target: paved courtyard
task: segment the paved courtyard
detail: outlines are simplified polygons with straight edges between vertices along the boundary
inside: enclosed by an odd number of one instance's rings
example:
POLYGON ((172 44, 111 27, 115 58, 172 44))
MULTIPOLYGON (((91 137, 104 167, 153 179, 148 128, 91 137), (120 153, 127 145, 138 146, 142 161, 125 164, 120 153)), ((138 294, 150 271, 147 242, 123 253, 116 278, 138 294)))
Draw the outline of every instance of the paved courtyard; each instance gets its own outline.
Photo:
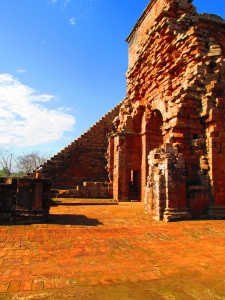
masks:
POLYGON ((79 205, 68 200, 66 205, 52 206, 49 224, 0 226, 0 299, 29 299, 48 299, 54 300, 61 299, 120 300, 133 299, 137 300, 154 299, 158 300, 163 299, 171 300, 176 299, 225 299, 225 221, 206 220, 171 223, 155 222, 144 212, 142 203, 121 203, 113 205, 79 205))

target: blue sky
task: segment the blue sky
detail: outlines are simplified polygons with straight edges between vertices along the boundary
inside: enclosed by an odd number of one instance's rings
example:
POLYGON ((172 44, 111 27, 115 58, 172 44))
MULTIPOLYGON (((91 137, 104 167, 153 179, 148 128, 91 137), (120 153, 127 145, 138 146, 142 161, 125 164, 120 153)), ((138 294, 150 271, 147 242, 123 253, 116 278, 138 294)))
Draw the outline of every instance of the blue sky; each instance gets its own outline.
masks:
MULTIPOLYGON (((1 14, 0 23, 0 147, 12 147, 15 152, 20 153, 38 150, 56 153, 69 144, 83 133, 108 111, 124 98, 126 89, 125 74, 127 70, 127 45, 125 40, 144 9, 148 5, 148 0, 113 0, 0 0, 0 7, 1 14)), ((223 0, 196 0, 192 3, 197 7, 197 11, 217 14, 225 18, 225 10, 223 0)))

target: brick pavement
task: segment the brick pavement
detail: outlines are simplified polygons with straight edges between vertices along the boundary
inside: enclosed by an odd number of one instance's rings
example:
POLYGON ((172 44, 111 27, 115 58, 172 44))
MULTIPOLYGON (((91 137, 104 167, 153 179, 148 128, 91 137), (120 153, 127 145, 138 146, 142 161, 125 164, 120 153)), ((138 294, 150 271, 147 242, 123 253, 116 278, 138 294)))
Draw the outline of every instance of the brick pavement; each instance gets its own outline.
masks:
POLYGON ((158 222, 154 221, 145 214, 142 203, 120 203, 116 205, 80 205, 56 206, 51 208, 50 222, 46 224, 7 226, 0 226, 0 300, 17 299, 88 299, 92 300, 147 299, 225 299, 225 221, 202 220, 171 223, 158 222))

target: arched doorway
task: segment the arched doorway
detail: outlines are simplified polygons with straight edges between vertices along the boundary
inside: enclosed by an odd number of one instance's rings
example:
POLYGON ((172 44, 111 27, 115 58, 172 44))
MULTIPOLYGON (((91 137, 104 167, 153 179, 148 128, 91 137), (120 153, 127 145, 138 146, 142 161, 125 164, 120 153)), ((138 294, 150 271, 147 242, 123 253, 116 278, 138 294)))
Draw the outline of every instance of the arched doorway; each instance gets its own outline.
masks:
POLYGON ((156 148, 161 147, 159 146, 163 143, 162 128, 161 130, 163 123, 163 118, 161 112, 157 109, 150 111, 146 109, 143 113, 142 119, 141 122, 141 154, 141 199, 143 200, 144 198, 146 185, 147 181, 148 171, 148 155, 150 151, 156 148))

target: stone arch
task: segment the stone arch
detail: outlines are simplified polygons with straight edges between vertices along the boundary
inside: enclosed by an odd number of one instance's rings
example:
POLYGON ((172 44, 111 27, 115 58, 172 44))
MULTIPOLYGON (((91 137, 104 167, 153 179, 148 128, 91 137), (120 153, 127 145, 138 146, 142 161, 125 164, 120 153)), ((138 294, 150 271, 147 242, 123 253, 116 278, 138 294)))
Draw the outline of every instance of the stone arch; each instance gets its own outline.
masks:
POLYGON ((160 111, 161 114, 163 118, 164 121, 167 113, 167 108, 164 101, 160 99, 156 99, 152 101, 150 106, 152 111, 156 110, 160 111))

